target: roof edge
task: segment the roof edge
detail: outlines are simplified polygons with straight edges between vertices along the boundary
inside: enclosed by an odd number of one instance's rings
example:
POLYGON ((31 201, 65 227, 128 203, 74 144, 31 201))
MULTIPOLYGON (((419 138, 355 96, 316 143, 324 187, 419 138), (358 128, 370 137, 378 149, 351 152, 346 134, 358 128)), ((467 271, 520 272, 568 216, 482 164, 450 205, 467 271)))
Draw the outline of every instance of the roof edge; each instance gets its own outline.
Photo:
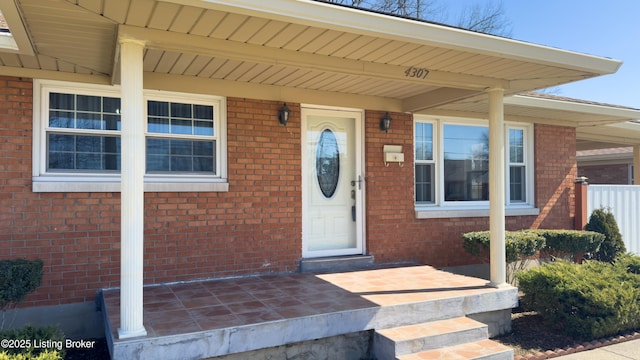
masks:
POLYGON ((610 116, 620 118, 620 122, 632 121, 640 119, 640 109, 602 103, 592 102, 564 97, 547 96, 543 97, 531 95, 531 93, 523 93, 504 98, 505 105, 510 105, 541 108, 553 110, 568 111, 589 114, 610 116))
POLYGON ((230 11, 247 15, 266 17, 271 19, 288 21, 313 26, 329 26, 347 31, 405 41, 490 55, 497 55, 503 57, 587 72, 595 76, 615 73, 623 63, 618 60, 565 50, 452 27, 347 7, 337 6, 323 2, 308 0, 236 0, 232 2, 223 0, 162 0, 166 2, 216 10, 230 11))

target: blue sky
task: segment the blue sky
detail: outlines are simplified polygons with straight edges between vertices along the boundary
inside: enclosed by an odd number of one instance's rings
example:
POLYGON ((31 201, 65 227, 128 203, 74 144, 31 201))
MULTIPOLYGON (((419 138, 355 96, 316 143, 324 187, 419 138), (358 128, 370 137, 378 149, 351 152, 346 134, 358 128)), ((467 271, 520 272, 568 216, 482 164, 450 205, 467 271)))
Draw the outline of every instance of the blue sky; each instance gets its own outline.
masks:
MULTIPOLYGON (((503 0, 503 6, 512 27, 512 37, 515 39, 568 50, 620 60, 624 62, 617 73, 561 86, 557 95, 640 108, 640 0, 503 0)), ((450 0, 446 2, 451 17, 458 14, 464 6, 491 0, 450 0)))

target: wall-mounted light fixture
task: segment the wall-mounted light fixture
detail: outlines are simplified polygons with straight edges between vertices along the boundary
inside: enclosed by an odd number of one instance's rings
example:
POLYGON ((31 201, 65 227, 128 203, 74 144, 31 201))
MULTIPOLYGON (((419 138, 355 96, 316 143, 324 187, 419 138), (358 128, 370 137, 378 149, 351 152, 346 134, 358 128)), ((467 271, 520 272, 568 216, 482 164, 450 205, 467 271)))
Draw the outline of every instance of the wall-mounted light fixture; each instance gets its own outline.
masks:
POLYGON ((278 120, 279 118, 279 123, 285 126, 285 128, 289 119, 290 112, 291 112, 289 108, 287 107, 286 103, 284 103, 282 108, 279 111, 278 120))
POLYGON ((385 132, 388 133, 392 119, 389 114, 388 111, 380 121, 380 129, 385 132))

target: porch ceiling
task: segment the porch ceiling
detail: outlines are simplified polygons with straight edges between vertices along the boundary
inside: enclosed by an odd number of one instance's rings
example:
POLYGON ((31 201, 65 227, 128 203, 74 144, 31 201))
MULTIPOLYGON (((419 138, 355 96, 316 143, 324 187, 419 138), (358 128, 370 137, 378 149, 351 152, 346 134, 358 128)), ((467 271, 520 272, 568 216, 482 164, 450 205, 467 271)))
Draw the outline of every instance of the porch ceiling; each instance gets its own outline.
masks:
MULTIPOLYGON (((0 74, 104 83, 119 83, 117 44, 118 36, 138 38, 147 42, 144 58, 145 86, 167 90, 214 91, 221 95, 263 98, 385 110, 414 112, 475 96, 492 87, 505 88, 507 95, 615 72, 620 65, 618 61, 560 50, 428 23, 393 17, 306 0, 242 0, 238 1, 194 0, 61 0, 15 0, 21 19, 7 19, 14 23, 23 22, 35 51, 34 55, 0 52, 0 74), (405 71, 413 67, 419 70, 413 75, 405 71)), ((12 1, 0 0, 1 7, 11 6, 12 1)))
MULTIPOLYGON (((506 120, 549 124, 576 127, 577 150, 585 150, 635 145, 640 143, 640 115, 640 109, 637 109, 615 105, 598 103, 550 95, 529 92, 506 97, 504 101, 504 111, 506 120)), ((423 112, 434 115, 449 115, 476 118, 485 118, 488 111, 488 105, 483 96, 476 96, 459 101, 445 104, 423 112)))
POLYGON ((588 150, 610 148, 625 146, 636 146, 640 144, 640 123, 634 122, 627 122, 625 123, 613 124, 601 126, 581 127, 576 130, 577 144, 577 150, 588 150))

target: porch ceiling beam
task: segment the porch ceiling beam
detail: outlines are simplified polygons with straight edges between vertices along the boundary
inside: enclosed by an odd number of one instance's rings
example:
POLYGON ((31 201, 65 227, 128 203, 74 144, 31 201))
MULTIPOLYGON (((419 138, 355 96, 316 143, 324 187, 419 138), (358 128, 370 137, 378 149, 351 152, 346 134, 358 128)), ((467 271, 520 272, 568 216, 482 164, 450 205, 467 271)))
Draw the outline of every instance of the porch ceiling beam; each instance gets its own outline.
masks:
POLYGON ((371 96, 304 89, 295 89, 281 86, 246 83, 227 80, 180 76, 181 75, 151 73, 147 71, 144 75, 144 86, 148 89, 183 92, 191 92, 195 89, 224 96, 237 97, 245 97, 266 100, 295 102, 302 103, 312 103, 320 105, 326 105, 363 108, 373 110, 381 110, 393 112, 403 112, 401 100, 371 96))
POLYGON ((412 112, 414 113, 423 110, 435 107, 483 93, 479 91, 453 88, 442 88, 423 93, 403 100, 402 105, 404 112, 412 112))
POLYGON ((507 80, 479 76, 445 72, 429 69, 429 73, 423 78, 413 77, 406 74, 408 67, 402 66, 374 63, 326 56, 242 43, 196 35, 171 32, 125 25, 119 25, 119 36, 124 36, 145 41, 148 48, 180 53, 187 53, 256 63, 285 65, 331 72, 375 78, 385 78, 391 80, 397 80, 434 86, 443 86, 476 90, 482 90, 493 87, 510 88, 507 80))

